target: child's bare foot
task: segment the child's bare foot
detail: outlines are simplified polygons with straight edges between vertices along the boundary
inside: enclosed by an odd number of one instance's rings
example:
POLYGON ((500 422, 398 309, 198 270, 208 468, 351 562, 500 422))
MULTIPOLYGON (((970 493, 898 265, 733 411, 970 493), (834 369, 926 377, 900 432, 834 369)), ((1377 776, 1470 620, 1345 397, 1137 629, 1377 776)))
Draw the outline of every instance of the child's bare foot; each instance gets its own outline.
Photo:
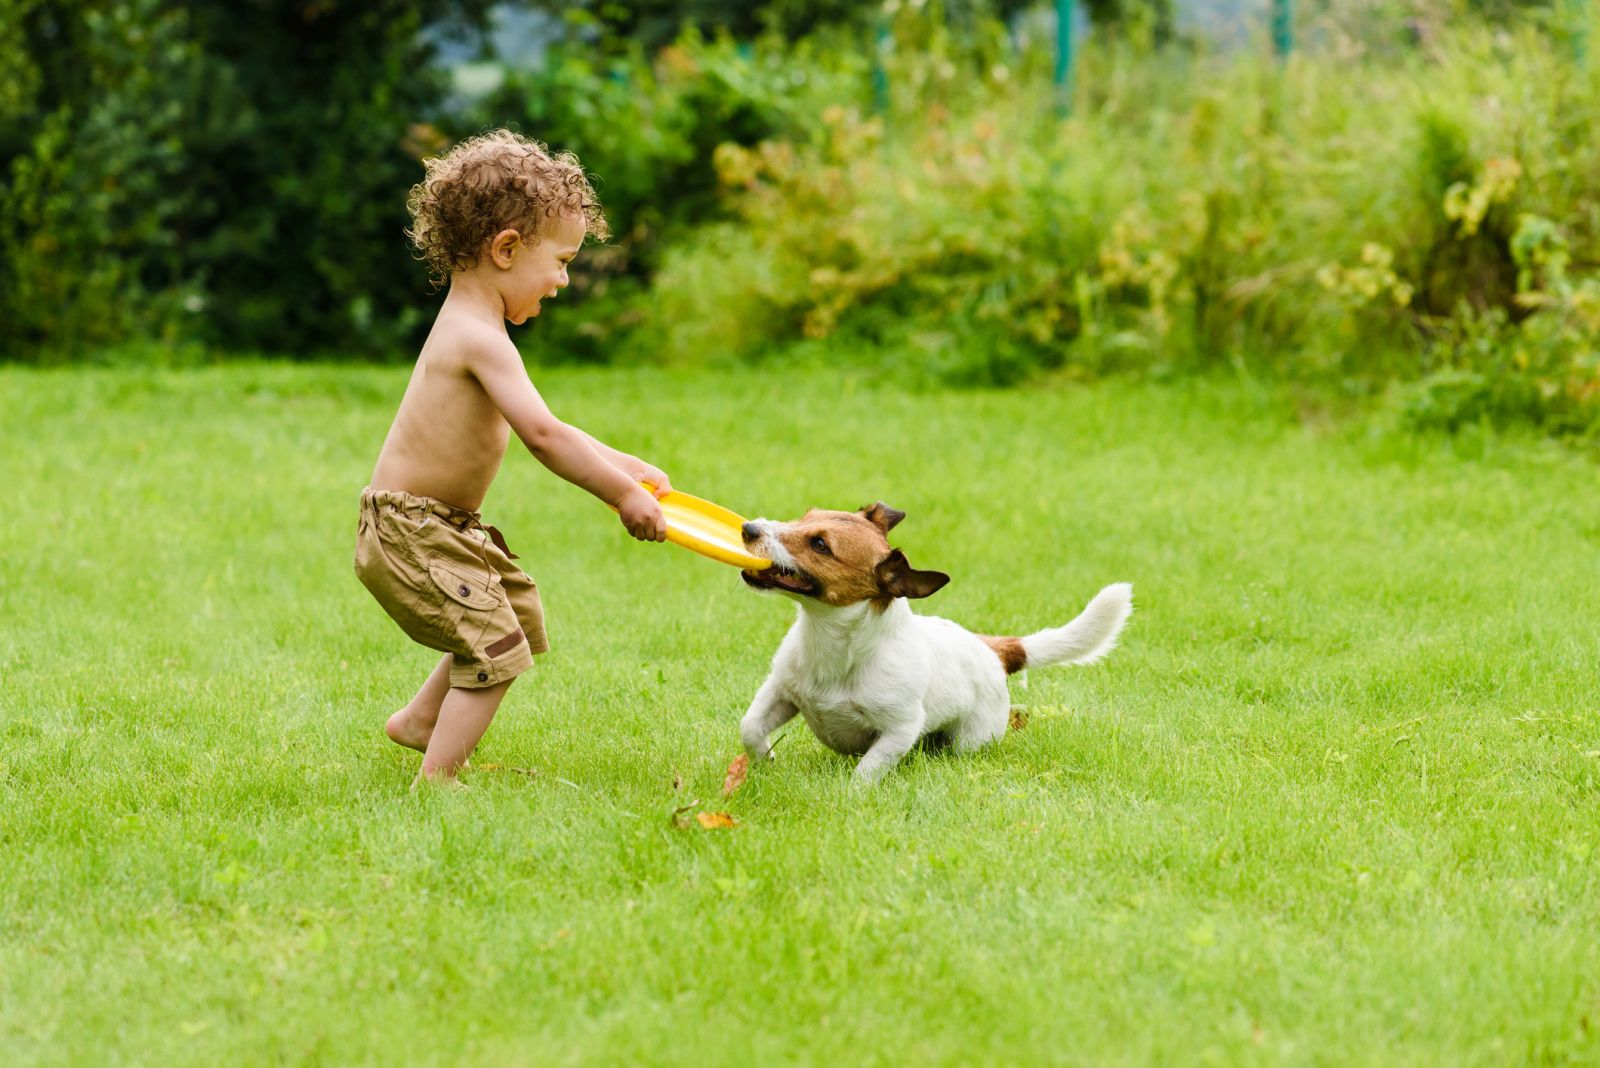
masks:
MULTIPOLYGON (((452 773, 446 773, 442 770, 430 775, 420 772, 415 777, 410 788, 411 792, 415 793, 421 790, 432 789, 454 791, 465 791, 472 789, 452 773)), ((461 770, 467 769, 465 764, 461 770)))
POLYGON ((387 735, 394 743, 425 753, 433 732, 433 724, 418 723, 407 708, 394 713, 388 720, 385 729, 387 735))

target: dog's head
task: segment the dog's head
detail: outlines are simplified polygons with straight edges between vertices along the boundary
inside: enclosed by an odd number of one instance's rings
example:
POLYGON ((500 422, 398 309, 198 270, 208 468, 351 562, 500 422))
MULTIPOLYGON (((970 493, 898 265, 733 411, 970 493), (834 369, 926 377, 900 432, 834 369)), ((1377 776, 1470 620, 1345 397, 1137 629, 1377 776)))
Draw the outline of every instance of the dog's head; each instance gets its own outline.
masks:
POLYGON ((855 512, 812 510, 788 524, 761 519, 746 522, 741 529, 746 552, 774 561, 772 568, 741 572, 747 585, 838 607, 869 601, 885 606, 898 597, 919 598, 930 596, 949 581, 948 574, 913 569, 901 551, 890 547, 886 535, 906 514, 879 502, 855 512))

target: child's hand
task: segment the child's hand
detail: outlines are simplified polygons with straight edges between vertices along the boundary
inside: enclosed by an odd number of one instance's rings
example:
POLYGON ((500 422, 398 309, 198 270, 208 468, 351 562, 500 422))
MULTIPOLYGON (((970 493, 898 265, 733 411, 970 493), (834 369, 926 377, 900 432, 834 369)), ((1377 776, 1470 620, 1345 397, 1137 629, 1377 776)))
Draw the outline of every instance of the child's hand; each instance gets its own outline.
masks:
POLYGON ((658 501, 673 490, 668 476, 657 468, 650 465, 641 463, 639 472, 635 476, 637 481, 650 484, 653 488, 653 495, 658 501))
POLYGON ((617 507, 622 522, 632 536, 639 540, 660 542, 666 540, 666 523, 661 508, 652 495, 641 488, 637 488, 624 497, 617 507))

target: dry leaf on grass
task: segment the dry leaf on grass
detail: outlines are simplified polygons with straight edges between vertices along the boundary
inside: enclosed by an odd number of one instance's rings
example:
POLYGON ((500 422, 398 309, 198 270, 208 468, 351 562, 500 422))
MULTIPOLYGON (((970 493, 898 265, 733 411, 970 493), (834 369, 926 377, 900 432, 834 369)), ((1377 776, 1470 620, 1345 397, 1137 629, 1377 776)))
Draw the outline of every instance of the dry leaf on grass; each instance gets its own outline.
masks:
POLYGON ((687 829, 693 824, 689 813, 700 803, 698 798, 687 804, 674 809, 669 819, 670 824, 679 829, 687 829))
POLYGON ((1028 712, 1024 708, 1014 707, 1010 710, 1009 719, 1009 728, 1012 730, 1022 730, 1027 726, 1029 718, 1028 712))
POLYGON ((722 791, 722 796, 729 797, 745 783, 748 771, 749 761, 748 754, 741 754, 732 761, 728 767, 722 791))
MULTIPOLYGON (((702 801, 697 798, 683 805, 674 808, 669 817, 669 824, 676 829, 685 830, 693 828, 697 824, 704 829, 730 829, 737 826, 735 818, 727 811, 713 812, 696 810, 702 801)), ((730 765, 724 785, 724 797, 730 794, 743 783, 748 765, 748 757, 740 756, 730 765)), ((675 776, 675 789, 681 784, 675 776)))

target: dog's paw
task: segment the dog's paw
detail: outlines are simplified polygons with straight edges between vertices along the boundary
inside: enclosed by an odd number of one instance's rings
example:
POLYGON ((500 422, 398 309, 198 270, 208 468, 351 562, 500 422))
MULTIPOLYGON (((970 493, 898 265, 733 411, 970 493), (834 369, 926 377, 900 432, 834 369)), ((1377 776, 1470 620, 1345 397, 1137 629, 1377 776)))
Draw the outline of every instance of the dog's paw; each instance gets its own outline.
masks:
POLYGON ((774 752, 767 736, 753 732, 742 732, 741 741, 746 752, 753 761, 769 761, 774 759, 774 752))
POLYGON ((858 765, 851 777, 852 786, 863 790, 870 789, 878 784, 891 771, 892 765, 874 763, 870 764, 864 761, 858 765))

